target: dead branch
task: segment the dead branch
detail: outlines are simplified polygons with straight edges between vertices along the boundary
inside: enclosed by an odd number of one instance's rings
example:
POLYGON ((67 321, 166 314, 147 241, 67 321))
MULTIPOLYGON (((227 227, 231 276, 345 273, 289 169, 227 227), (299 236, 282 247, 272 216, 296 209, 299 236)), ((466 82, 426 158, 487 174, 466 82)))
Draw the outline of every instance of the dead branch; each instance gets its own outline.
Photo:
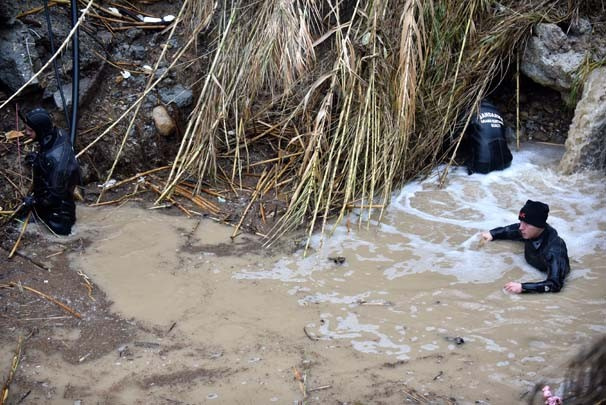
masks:
POLYGON ((0 284, 0 288, 13 288, 17 287, 17 288, 29 291, 36 294, 53 303, 79 319, 83 318, 80 314, 70 307, 62 303, 56 299, 48 295, 28 286, 26 286, 20 283, 10 282, 6 284, 0 284))

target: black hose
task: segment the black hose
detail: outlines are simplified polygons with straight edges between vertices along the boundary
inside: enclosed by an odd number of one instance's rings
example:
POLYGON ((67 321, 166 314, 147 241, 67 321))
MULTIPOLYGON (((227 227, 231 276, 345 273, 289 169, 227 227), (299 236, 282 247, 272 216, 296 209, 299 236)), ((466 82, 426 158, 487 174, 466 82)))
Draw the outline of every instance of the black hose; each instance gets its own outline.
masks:
MULTIPOLYGON (((53 61, 53 63, 57 85, 60 95, 62 103, 65 116, 66 124, 70 126, 70 121, 69 117, 65 98, 62 86, 58 67, 57 60, 56 57, 53 61)), ((55 51, 54 40, 54 36, 52 30, 50 16, 50 12, 48 6, 48 0, 46 0, 44 4, 45 14, 51 50, 51 54, 54 55, 55 51)))
MULTIPOLYGON (((77 28, 72 38, 72 118, 70 124, 70 139, 73 147, 75 143, 78 118, 79 90, 79 28, 77 28)), ((71 0, 71 16, 72 28, 77 24, 78 18, 78 11, 77 0, 71 0)))

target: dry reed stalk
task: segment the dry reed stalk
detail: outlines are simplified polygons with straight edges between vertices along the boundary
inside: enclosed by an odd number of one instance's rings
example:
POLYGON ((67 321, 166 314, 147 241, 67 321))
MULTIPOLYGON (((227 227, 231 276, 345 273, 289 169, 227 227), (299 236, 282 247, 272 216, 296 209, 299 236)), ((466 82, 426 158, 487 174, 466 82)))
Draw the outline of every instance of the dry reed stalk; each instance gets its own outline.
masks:
POLYGON ((20 290, 26 290, 38 295, 47 300, 53 303, 69 313, 75 317, 81 319, 82 317, 80 314, 70 307, 62 303, 56 299, 31 287, 22 284, 20 283, 10 282, 6 284, 0 284, 0 288, 17 288, 20 290))
MULTIPOLYGON (((38 6, 26 11, 20 13, 14 18, 19 19, 21 19, 27 16, 31 15, 36 14, 44 10, 44 6, 38 6)), ((49 8, 57 5, 68 5, 70 4, 70 0, 52 0, 48 2, 48 6, 49 8)))
MULTIPOLYGON (((166 199, 184 213, 187 217, 191 217, 192 215, 190 211, 181 204, 171 197, 167 197, 166 199)), ((157 194, 160 195, 162 194, 162 190, 157 186, 146 180, 144 184, 157 194)))
POLYGON ((520 92, 520 74, 519 55, 519 51, 516 54, 516 150, 520 150, 520 92))
POLYGON ((241 226, 248 212, 253 204, 256 200, 261 194, 261 190, 263 186, 271 177, 271 171, 269 172, 264 171, 261 176, 253 193, 248 204, 245 209, 241 215, 241 217, 231 236, 232 241, 236 237, 241 226))
POLYGON ((124 195, 119 198, 114 200, 105 201, 98 203, 94 203, 88 205, 91 207, 99 207, 112 205, 119 204, 123 203, 129 200, 139 194, 146 192, 148 190, 138 190, 137 187, 134 191, 128 194, 124 195))
POLYGON ((15 243, 8 256, 9 259, 11 259, 17 250, 18 247, 27 227, 31 216, 32 215, 32 211, 30 210, 21 228, 21 230, 15 243))
POLYGON ((109 190, 116 188, 145 176, 162 171, 169 169, 172 166, 163 166, 161 167, 155 168, 153 169, 138 173, 137 174, 126 179, 120 181, 110 186, 106 187, 105 188, 106 191, 109 190))
POLYGON ((15 353, 12 359, 11 363, 11 367, 9 371, 8 375, 3 385, 2 390, 0 393, 0 405, 6 404, 8 399, 9 391, 11 383, 18 368, 20 361, 22 349, 23 340, 24 340, 23 336, 19 336, 15 353))
MULTIPOLYGON (((486 95, 488 82, 502 78, 517 45, 522 44, 532 24, 545 16, 539 13, 554 7, 542 1, 526 4, 507 2, 496 7, 483 0, 472 0, 468 2, 404 0, 372 2, 366 0, 330 1, 316 7, 272 0, 251 4, 223 2, 223 13, 213 32, 213 56, 166 185, 158 201, 170 195, 185 176, 197 177, 196 192, 204 181, 215 181, 222 177, 235 194, 243 188, 242 179, 248 169, 256 166, 275 167, 271 180, 255 187, 262 195, 272 190, 288 198, 288 205, 270 232, 269 243, 305 223, 309 234, 318 227, 324 234, 329 218, 336 217, 338 223, 354 205, 365 208, 358 224, 379 209, 379 220, 390 200, 393 188, 416 176, 425 174, 439 163, 450 159, 449 168, 460 142, 459 126, 468 120, 475 102, 486 95), (249 149, 253 143, 274 153, 270 158, 252 160, 249 149)), ((194 1, 191 8, 203 7, 202 0, 194 1)))
POLYGON ((174 190, 176 194, 180 195, 188 199, 193 203, 199 207, 208 211, 214 214, 218 214, 222 211, 218 206, 207 200, 198 195, 195 195, 192 191, 188 190, 181 186, 177 185, 174 190))

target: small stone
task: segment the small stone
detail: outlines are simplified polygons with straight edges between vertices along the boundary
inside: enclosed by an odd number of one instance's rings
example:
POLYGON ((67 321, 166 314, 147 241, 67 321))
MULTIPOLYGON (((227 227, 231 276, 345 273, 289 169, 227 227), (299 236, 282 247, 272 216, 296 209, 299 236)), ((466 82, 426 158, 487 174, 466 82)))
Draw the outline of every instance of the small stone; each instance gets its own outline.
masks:
POLYGON ((168 136, 172 134, 175 130, 176 126, 175 122, 168 112, 164 106, 160 105, 155 107, 152 111, 152 117, 157 130, 163 136, 168 136))

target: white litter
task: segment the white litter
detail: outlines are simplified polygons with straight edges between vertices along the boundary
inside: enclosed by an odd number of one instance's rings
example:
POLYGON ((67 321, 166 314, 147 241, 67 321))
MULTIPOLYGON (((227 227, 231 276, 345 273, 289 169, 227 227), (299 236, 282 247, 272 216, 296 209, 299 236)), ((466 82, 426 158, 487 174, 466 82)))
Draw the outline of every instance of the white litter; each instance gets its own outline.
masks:
POLYGON ((106 189, 111 187, 116 184, 116 180, 115 179, 111 179, 104 183, 97 186, 100 188, 106 189))
POLYGON ((120 14, 119 10, 113 7, 109 7, 108 10, 111 14, 118 17, 122 17, 121 12, 120 14))
POLYGON ((144 18, 143 16, 143 22, 146 23, 160 23, 164 21, 160 18, 154 17, 149 17, 145 16, 144 18))

